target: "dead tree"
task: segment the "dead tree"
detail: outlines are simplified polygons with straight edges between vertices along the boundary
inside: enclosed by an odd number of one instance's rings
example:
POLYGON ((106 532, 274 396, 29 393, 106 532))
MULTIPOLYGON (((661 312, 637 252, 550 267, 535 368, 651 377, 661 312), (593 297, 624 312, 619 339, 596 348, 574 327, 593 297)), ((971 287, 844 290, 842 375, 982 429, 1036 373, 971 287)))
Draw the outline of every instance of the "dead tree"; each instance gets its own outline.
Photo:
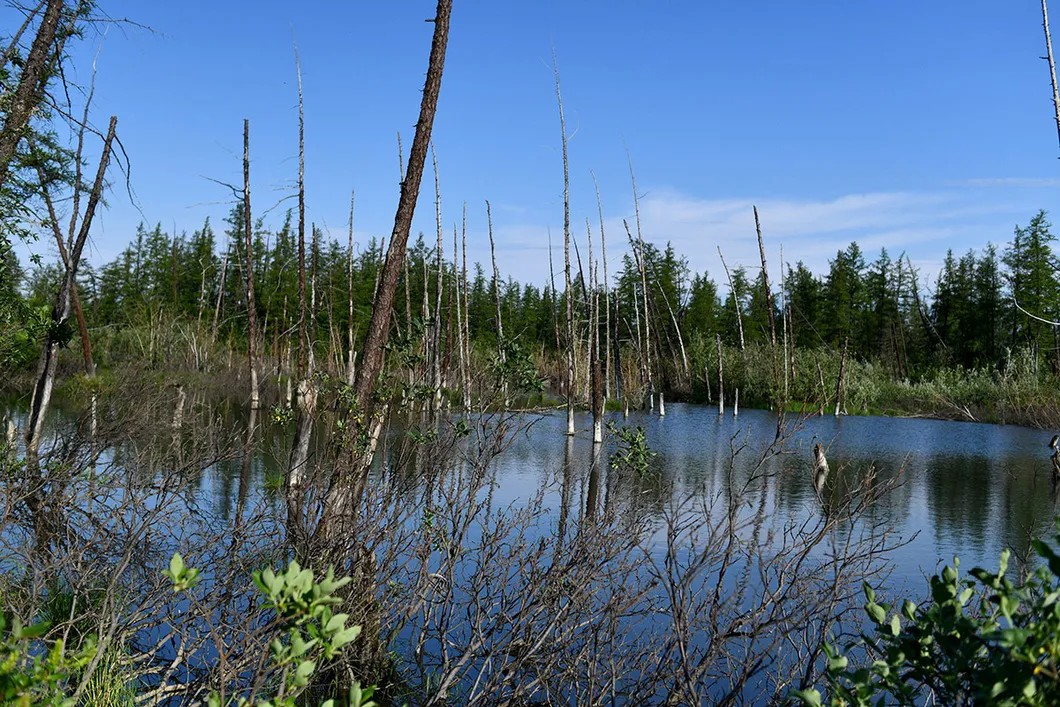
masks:
POLYGON ((460 283, 463 292, 462 296, 463 304, 463 321, 458 321, 458 326, 462 331, 463 360, 464 364, 462 384, 464 388, 463 398, 465 411, 471 408, 471 389, 470 368, 471 364, 470 351, 469 297, 467 282, 467 255, 466 251, 467 233, 467 206, 465 201, 462 211, 461 244, 461 255, 462 259, 460 283))
POLYGON ((564 244, 566 319, 567 339, 565 343, 567 368, 566 375, 566 384, 567 436, 575 435, 574 410, 574 345, 575 337, 571 278, 570 247, 571 236, 570 227, 569 168, 567 145, 567 137, 561 92, 558 64, 555 54, 553 54, 555 87, 560 121, 564 184, 564 244))
MULTIPOLYGON (((299 56, 296 48, 295 55, 299 104, 299 139, 298 210, 298 279, 299 313, 298 325, 299 339, 296 428, 285 479, 285 490, 288 508, 288 532, 299 538, 304 531, 303 497, 317 393, 313 384, 313 359, 307 321, 310 312, 307 311, 305 239, 304 141, 304 115, 302 83, 299 56)), ((350 308, 352 313, 352 246, 351 242, 350 289, 350 308)), ((353 200, 351 194, 351 209, 350 234, 352 239, 353 200)))
POLYGON ((353 250, 355 193, 351 191, 349 229, 349 238, 347 258, 348 296, 347 351, 347 382, 348 386, 353 386, 356 361, 356 356, 354 342, 354 277, 353 250))
POLYGON ((719 416, 724 415, 724 402, 725 398, 724 391, 723 364, 723 352, 720 334, 716 334, 716 338, 718 357, 718 412, 719 416))
MULTIPOLYGON (((442 374, 441 329, 442 321, 441 312, 443 289, 443 233, 441 209, 440 183, 436 156, 432 143, 431 152, 435 181, 436 203, 436 225, 437 229, 436 260, 437 277, 436 288, 436 298, 432 323, 431 338, 432 350, 431 354, 432 368, 433 409, 436 414, 441 410, 442 394, 442 374)), ((425 278, 424 286, 425 294, 427 289, 427 282, 425 278)))
POLYGON ((252 227, 250 193, 249 128, 249 120, 245 119, 243 128, 243 175, 244 179, 243 198, 243 225, 245 244, 245 284, 248 312, 248 363, 250 379, 250 406, 255 409, 259 404, 259 395, 257 375, 257 337, 256 306, 254 294, 254 261, 252 245, 252 227))
MULTIPOLYGON (((637 243, 639 250, 639 263, 641 279, 644 319, 644 344, 645 368, 649 410, 654 410, 654 388, 652 375, 651 344, 648 302, 648 292, 646 278, 646 252, 642 232, 639 208, 639 196, 636 185, 635 176, 631 155, 627 152, 634 203, 637 243)), ((627 225, 627 235, 629 230, 627 225)))
POLYGON ((743 326, 742 321, 742 311, 739 300, 739 293, 736 289, 730 273, 719 245, 718 252, 733 296, 734 306, 736 314, 741 352, 745 349, 745 343, 743 326))
POLYGON ((598 183, 595 174, 591 172, 596 193, 599 217, 603 271, 603 284, 605 323, 604 368, 605 375, 604 382, 604 399, 611 397, 610 383, 612 374, 611 343, 611 322, 610 285, 606 252, 606 239, 601 197, 598 183))
POLYGON ((340 540, 338 531, 353 512, 363 492, 382 425, 382 414, 377 414, 374 398, 375 387, 382 371, 384 353, 389 338, 392 310, 406 252, 407 243, 421 183, 441 86, 453 0, 438 0, 432 45, 419 116, 396 211, 393 229, 362 350, 362 363, 355 378, 354 393, 360 413, 349 427, 350 440, 367 440, 360 448, 359 458, 351 466, 336 466, 331 476, 323 501, 323 518, 320 528, 327 539, 340 540))
MULTIPOLYGON (((500 276, 497 263, 490 202, 486 200, 487 223, 493 273, 493 287, 496 310, 497 341, 498 357, 502 367, 506 362, 506 343, 504 333, 500 289, 500 276)), ((505 407, 509 406, 508 384, 506 379, 502 383, 502 391, 505 407)))
POLYGON ((600 444, 603 440, 603 417, 605 401, 605 389, 600 357, 599 287, 596 281, 595 270, 590 258, 591 285, 590 318, 590 333, 589 337, 590 359, 591 394, 593 425, 593 444, 600 444))
MULTIPOLYGON (((49 406, 56 373, 59 348, 64 344, 76 283, 76 276, 83 250, 88 237, 95 211, 102 197, 106 170, 108 166, 118 118, 111 116, 97 171, 79 227, 70 231, 71 239, 65 244, 58 222, 53 201, 46 181, 41 181, 42 193, 47 204, 57 246, 65 272, 51 315, 51 323, 43 344, 36 381, 33 389, 25 431, 27 459, 31 467, 35 467, 45 415, 49 406)), ((80 184, 74 184, 75 193, 81 190, 80 184)), ((80 153, 76 159, 80 161, 80 153)))
POLYGON ((1054 110, 1058 133, 1058 140, 1060 140, 1060 88, 1058 88, 1057 78, 1054 58, 1052 48, 1050 31, 1048 21, 1047 0, 1042 0, 1041 4, 1042 8, 1043 24, 1047 53, 1046 59, 1049 66, 1053 96, 1054 110))
POLYGON ((842 407, 842 399, 844 384, 845 371, 848 349, 848 339, 845 338, 841 355, 838 375, 837 376, 835 399, 836 397, 834 415, 839 417, 842 407))

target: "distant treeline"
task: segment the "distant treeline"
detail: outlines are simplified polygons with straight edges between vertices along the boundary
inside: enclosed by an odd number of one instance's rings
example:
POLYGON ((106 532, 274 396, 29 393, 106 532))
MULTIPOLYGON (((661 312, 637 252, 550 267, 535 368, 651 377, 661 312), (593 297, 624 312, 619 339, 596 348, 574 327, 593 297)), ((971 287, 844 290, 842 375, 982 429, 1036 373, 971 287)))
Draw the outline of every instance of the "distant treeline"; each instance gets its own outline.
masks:
MULTIPOLYGON (((848 348, 851 358, 878 363, 898 379, 911 379, 945 366, 1000 368, 1013 350, 1030 350, 1032 359, 1055 373, 1058 367, 1058 328, 1047 323, 1060 318, 1060 270, 1051 246, 1055 239, 1044 211, 1037 213, 1026 227, 1018 227, 1000 254, 995 246, 957 256, 950 250, 934 283, 927 284, 908 258, 882 251, 870 262, 855 242, 836 254, 823 275, 813 274, 801 261, 786 266, 769 299, 761 267, 734 266, 722 279, 690 272, 685 256, 645 243, 643 275, 633 248, 609 274, 612 348, 640 347, 642 326, 651 333, 653 356, 660 362, 676 362, 695 339, 739 348, 770 341, 770 302, 778 338, 787 337, 793 348, 848 348)), ((99 266, 84 265, 78 275, 80 299, 89 329, 182 320, 238 345, 247 332, 241 207, 236 207, 219 234, 209 221, 188 236, 140 227, 129 246, 113 261, 99 266)), ((384 249, 375 240, 351 254, 349 244, 322 238, 318 229, 307 252, 316 346, 323 351, 344 350, 351 309, 355 343, 360 341, 367 323, 384 249)), ((298 297, 297 238, 289 215, 278 229, 269 230, 260 221, 254 230, 253 259, 257 313, 266 352, 281 353, 297 325, 298 297)), ((521 284, 509 278, 497 284, 504 336, 546 356, 563 348, 563 286, 521 284)), ((442 262, 442 340, 452 341, 457 297, 466 297, 468 326, 474 346, 495 347, 498 329, 493 271, 472 263, 464 281, 462 258, 452 258, 456 238, 446 239, 442 262)), ((417 336, 433 317, 439 265, 435 243, 421 236, 409 251, 394 324, 398 338, 417 336)), ((583 242, 573 254, 572 294, 585 331, 590 289, 604 289, 600 267, 581 263, 588 244, 583 242)), ((30 312, 49 307, 57 289, 58 267, 51 265, 26 271, 23 296, 30 312)))

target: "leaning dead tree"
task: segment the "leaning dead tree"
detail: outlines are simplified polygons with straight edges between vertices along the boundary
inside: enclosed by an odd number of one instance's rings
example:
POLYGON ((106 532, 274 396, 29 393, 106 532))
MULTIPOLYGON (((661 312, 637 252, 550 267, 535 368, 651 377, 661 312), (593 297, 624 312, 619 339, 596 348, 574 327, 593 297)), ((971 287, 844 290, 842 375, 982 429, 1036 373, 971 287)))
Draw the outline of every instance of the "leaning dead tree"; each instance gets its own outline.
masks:
POLYGON ((423 174, 439 97, 449 31, 452 0, 438 0, 431 52, 416 129, 403 178, 390 241, 375 297, 362 351, 362 362, 355 377, 354 394, 359 411, 348 428, 349 439, 357 444, 357 458, 350 465, 337 465, 331 475, 323 500, 323 515, 317 534, 327 541, 356 542, 354 538, 340 538, 340 530, 352 515, 363 492, 381 430, 385 409, 377 411, 374 397, 375 388, 382 371, 384 355, 390 332, 391 318, 398 284, 406 258, 406 248, 423 174))
POLYGON ((1049 66, 1053 98, 1055 119, 1057 124, 1058 140, 1060 140, 1060 88, 1058 88, 1057 78, 1048 19, 1047 0, 1042 0, 1041 4, 1043 20, 1043 25, 1047 54, 1046 59, 1049 66))
POLYGON ((745 342, 742 317, 742 310, 739 299, 740 294, 735 287, 734 283, 719 245, 718 252, 732 293, 737 323, 741 350, 745 350, 745 342))
MULTIPOLYGON (((77 273, 83 250, 89 234, 96 209, 102 197, 106 173, 115 137, 117 117, 111 116, 97 170, 79 227, 70 226, 69 240, 65 243, 47 180, 42 180, 41 187, 53 227, 53 232, 64 270, 64 275, 51 314, 51 322, 43 344, 36 381, 32 393, 29 413, 24 433, 26 445, 27 458, 31 468, 35 467, 45 416, 48 409, 56 375, 59 349, 65 344, 64 332, 68 331, 77 273)), ((82 187, 78 182, 74 187, 76 206, 82 187)), ((72 215, 72 223, 76 223, 77 213, 72 215)), ((80 148, 75 159, 81 160, 80 148)))

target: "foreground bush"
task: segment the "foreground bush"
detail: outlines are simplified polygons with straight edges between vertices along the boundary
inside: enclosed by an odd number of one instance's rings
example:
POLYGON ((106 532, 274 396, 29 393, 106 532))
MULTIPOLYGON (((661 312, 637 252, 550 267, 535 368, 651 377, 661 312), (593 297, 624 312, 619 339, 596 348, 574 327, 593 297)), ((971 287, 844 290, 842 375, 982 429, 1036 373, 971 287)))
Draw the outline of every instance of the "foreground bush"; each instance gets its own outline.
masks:
MULTIPOLYGON (((828 697, 813 688, 793 695, 804 705, 940 704, 945 705, 1060 705, 1060 556, 1052 546, 1038 539, 1033 546, 1041 565, 1023 580, 1014 581, 1007 576, 1009 551, 1002 552, 997 572, 975 567, 968 577, 960 577, 958 561, 930 579, 930 601, 921 607, 906 600, 899 610, 876 600, 874 591, 865 584, 866 609, 872 631, 846 647, 826 646, 828 697), (842 651, 858 655, 855 666, 842 651)), ((1053 542, 1060 545, 1060 523, 1053 542)))

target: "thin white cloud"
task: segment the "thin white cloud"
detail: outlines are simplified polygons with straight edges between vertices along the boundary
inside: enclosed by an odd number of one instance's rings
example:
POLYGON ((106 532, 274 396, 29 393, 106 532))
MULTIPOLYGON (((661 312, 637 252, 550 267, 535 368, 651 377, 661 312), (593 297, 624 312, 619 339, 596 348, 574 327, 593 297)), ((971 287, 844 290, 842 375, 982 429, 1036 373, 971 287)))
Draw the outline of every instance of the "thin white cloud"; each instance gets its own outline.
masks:
MULTIPOLYGON (((915 262, 923 263, 922 277, 932 279, 948 248, 958 253, 984 247, 989 241, 1002 246, 1011 235, 1013 223, 1025 223, 1039 207, 1040 196, 1018 184, 1004 184, 992 179, 990 185, 967 185, 928 192, 866 192, 843 194, 824 199, 768 198, 702 198, 671 188, 651 188, 639 202, 644 238, 661 247, 669 241, 678 254, 686 257, 693 272, 707 271, 719 285, 725 280, 718 252, 719 245, 730 268, 741 265, 752 271, 761 267, 751 205, 757 205, 761 219, 769 266, 774 282, 779 278, 781 251, 785 262, 803 261, 813 272, 824 273, 836 252, 857 241, 868 263, 885 247, 894 259, 904 252, 915 262)), ((497 225, 500 267, 522 281, 545 283, 548 275, 547 226, 521 224, 497 225)), ((610 270, 615 274, 628 247, 623 219, 635 230, 633 213, 606 216, 610 270)), ((562 268, 562 231, 554 226, 552 230, 555 263, 562 268)), ((586 258, 584 227, 573 229, 586 258)), ((599 237, 594 218, 594 238, 599 237)))
POLYGON ((981 187, 1028 188, 1055 188, 1060 187, 1060 177, 1053 178, 1045 177, 1002 177, 998 178, 978 178, 965 180, 957 183, 957 186, 981 187))

